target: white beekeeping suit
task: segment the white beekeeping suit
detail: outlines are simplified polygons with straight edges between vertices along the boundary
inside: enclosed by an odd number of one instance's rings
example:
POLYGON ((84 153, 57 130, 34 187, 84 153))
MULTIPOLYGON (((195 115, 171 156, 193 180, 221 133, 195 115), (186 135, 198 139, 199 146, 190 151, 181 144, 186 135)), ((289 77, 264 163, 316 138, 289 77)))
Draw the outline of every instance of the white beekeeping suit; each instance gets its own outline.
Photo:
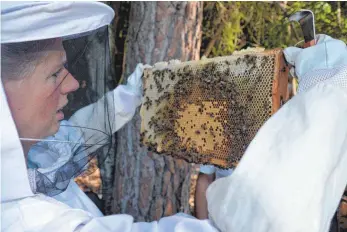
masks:
POLYGON ((295 72, 299 79, 299 92, 274 115, 264 125, 251 143, 237 168, 230 177, 220 179, 213 183, 207 191, 208 205, 211 218, 222 231, 245 232, 327 232, 332 218, 339 203, 347 182, 347 50, 346 43, 321 34, 318 38, 318 44, 310 48, 302 49, 293 47, 285 49, 285 55, 288 62, 295 66, 295 72))
MULTIPOLYGON (((1 109, 0 113, 1 133, 1 231, 60 231, 64 232, 81 231, 113 231, 117 232, 136 231, 203 231, 210 232, 219 231, 207 220, 198 220, 192 217, 182 214, 164 218, 156 222, 148 223, 134 223, 131 215, 122 215, 104 216, 73 181, 67 181, 68 185, 66 189, 62 188, 60 194, 44 194, 36 189, 35 176, 39 174, 46 178, 47 183, 54 183, 53 187, 59 187, 64 181, 57 182, 56 170, 60 170, 59 174, 63 174, 63 170, 69 171, 77 163, 73 163, 69 166, 63 166, 70 161, 73 155, 68 143, 62 143, 58 146, 51 145, 31 148, 28 159, 36 166, 31 168, 27 163, 20 140, 15 121, 9 106, 2 79, 0 83, 0 91, 1 109)), ((114 14, 113 10, 100 2, 2 2, 1 11, 1 44, 74 36, 87 33, 110 23, 114 14)), ((102 127, 97 120, 101 118, 94 117, 99 111, 99 107, 103 111, 106 100, 108 109, 112 109, 112 121, 110 127, 112 133, 120 128, 131 119, 141 102, 141 77, 143 68, 140 64, 130 77, 127 85, 120 86, 93 104, 78 111, 67 121, 61 123, 61 127, 56 135, 51 139, 67 139, 63 142, 71 142, 78 134, 83 132, 83 140, 80 135, 74 142, 99 144, 97 143, 103 140, 103 136, 95 135, 95 129, 102 127), (80 127, 90 128, 94 130, 79 130, 80 127), (69 129, 71 124, 80 126, 69 129)), ((76 156, 83 156, 83 151, 76 156)), ((57 190, 53 188, 49 190, 57 190)))

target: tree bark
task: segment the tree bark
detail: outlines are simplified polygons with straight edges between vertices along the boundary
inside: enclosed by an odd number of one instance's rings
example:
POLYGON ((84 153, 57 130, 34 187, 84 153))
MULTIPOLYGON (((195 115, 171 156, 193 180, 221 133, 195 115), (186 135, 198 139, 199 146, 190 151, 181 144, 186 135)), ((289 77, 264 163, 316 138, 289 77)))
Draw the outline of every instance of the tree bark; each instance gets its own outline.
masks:
MULTIPOLYGON (((171 215, 177 212, 191 213, 188 200, 191 196, 191 178, 196 170, 195 166, 182 161, 150 152, 144 147, 140 147, 140 125, 141 121, 138 111, 133 119, 117 133, 117 154, 115 164, 115 176, 112 213, 124 213, 131 214, 138 221, 148 221, 157 220, 161 217, 171 215)), ((201 42, 202 2, 131 2, 128 34, 124 62, 125 66, 124 73, 125 78, 134 71, 137 63, 152 64, 161 61, 168 61, 172 59, 178 59, 182 61, 199 59, 200 46, 201 42)))

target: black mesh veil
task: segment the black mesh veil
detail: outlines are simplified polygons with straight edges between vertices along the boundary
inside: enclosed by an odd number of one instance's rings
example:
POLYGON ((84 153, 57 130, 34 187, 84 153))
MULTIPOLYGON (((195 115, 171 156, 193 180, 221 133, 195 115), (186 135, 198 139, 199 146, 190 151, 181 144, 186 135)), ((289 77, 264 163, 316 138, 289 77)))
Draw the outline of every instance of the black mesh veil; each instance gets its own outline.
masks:
POLYGON ((87 34, 73 38, 64 39, 63 44, 67 59, 67 69, 79 83, 79 89, 68 95, 69 104, 63 109, 65 119, 60 124, 59 131, 54 135, 44 139, 31 147, 28 157, 29 177, 32 189, 36 192, 52 196, 56 195, 64 191, 72 180, 83 173, 87 175, 95 170, 87 167, 92 159, 97 159, 99 164, 103 163, 108 156, 113 154, 112 144, 114 140, 115 124, 115 113, 114 96, 111 90, 115 87, 112 79, 110 61, 110 56, 108 34, 108 27, 106 26, 87 34))

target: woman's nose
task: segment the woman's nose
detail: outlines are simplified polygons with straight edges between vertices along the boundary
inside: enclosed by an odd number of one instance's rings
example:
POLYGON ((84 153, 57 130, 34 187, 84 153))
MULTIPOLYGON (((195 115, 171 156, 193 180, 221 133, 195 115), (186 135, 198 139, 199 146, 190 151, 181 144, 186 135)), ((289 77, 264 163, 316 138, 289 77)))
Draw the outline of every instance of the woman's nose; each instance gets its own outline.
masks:
POLYGON ((63 80, 61 88, 61 93, 63 94, 67 94, 76 91, 79 87, 79 83, 69 72, 68 74, 64 80, 63 80))

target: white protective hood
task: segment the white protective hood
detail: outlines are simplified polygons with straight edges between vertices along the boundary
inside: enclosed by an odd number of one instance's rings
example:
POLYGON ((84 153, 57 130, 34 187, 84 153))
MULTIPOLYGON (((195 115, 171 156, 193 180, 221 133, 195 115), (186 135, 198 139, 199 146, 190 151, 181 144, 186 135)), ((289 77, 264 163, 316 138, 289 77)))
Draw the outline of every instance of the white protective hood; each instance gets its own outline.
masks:
POLYGON ((1 43, 8 43, 29 41, 70 36, 91 31, 97 29, 110 23, 114 16, 114 11, 105 4, 97 2, 13 2, 1 1, 1 43))
POLYGON ((347 46, 341 41, 335 40, 328 36, 321 35, 321 44, 306 49, 292 48, 286 49, 287 60, 296 67, 296 72, 299 77, 300 93, 287 103, 272 117, 264 125, 251 143, 239 165, 231 176, 217 180, 207 189, 208 207, 211 218, 222 231, 245 232, 327 232, 332 218, 336 210, 347 183, 347 46))
MULTIPOLYGON (((110 23, 114 16, 114 11, 109 7, 104 4, 96 2, 12 2, 1 2, 1 43, 8 43, 29 41, 52 38, 72 36, 97 29, 110 23)), ((29 185, 27 173, 27 169, 24 156, 15 125, 8 106, 2 83, 1 81, 1 109, 0 113, 1 133, 1 202, 27 197, 33 194, 29 185)))

